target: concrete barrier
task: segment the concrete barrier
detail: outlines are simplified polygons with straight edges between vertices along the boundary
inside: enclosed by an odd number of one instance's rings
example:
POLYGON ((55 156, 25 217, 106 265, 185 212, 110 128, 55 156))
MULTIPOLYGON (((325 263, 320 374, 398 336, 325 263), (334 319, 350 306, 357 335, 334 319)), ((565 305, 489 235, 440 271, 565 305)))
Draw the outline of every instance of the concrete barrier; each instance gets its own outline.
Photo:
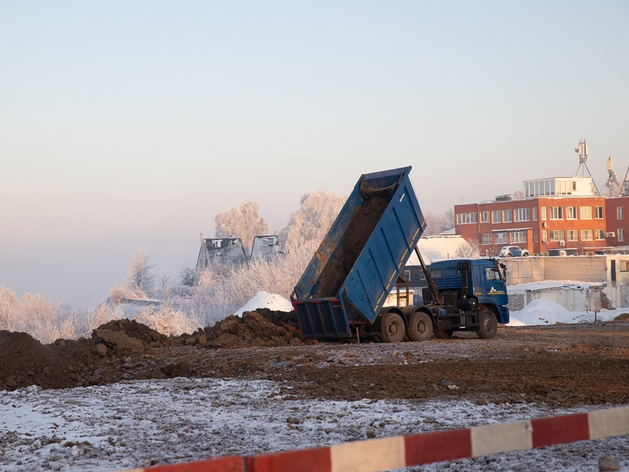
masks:
POLYGON ((624 407, 569 415, 496 424, 464 429, 376 439, 345 443, 324 447, 252 456, 219 457, 197 462, 160 466, 143 469, 135 469, 127 472, 370 472, 376 472, 437 462, 476 457, 513 451, 530 449, 585 440, 592 440, 629 434, 629 407, 624 407))

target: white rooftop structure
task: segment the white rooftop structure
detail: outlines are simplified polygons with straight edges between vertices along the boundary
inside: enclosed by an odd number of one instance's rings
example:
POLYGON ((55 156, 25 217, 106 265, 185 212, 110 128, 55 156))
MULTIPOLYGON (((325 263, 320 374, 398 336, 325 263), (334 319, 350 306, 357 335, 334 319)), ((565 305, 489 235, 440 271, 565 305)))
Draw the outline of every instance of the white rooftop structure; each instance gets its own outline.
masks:
POLYGON ((592 177, 556 177, 554 178, 549 178, 525 181, 523 183, 524 197, 549 196, 593 196, 597 194, 595 185, 593 181, 592 177))

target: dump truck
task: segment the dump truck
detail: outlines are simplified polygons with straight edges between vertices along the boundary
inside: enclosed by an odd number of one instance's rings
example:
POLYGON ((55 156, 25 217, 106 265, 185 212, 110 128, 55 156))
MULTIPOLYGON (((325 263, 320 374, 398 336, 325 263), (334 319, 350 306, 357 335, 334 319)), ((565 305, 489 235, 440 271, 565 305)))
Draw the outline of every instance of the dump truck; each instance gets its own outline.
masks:
POLYGON ((498 323, 508 323, 509 315, 506 287, 506 268, 495 259, 481 258, 451 259, 433 262, 429 270, 417 248, 417 243, 425 229, 426 224, 410 180, 411 166, 361 175, 345 204, 291 294, 291 302, 295 311, 302 336, 309 338, 328 339, 368 336, 384 342, 419 341, 432 337, 448 337, 458 330, 476 331, 481 338, 490 338, 496 334, 498 323), (408 282, 401 276, 412 251, 417 253, 429 286, 423 289, 423 303, 413 304, 410 298, 408 282), (395 287, 398 301, 395 306, 385 306, 385 301, 395 287))

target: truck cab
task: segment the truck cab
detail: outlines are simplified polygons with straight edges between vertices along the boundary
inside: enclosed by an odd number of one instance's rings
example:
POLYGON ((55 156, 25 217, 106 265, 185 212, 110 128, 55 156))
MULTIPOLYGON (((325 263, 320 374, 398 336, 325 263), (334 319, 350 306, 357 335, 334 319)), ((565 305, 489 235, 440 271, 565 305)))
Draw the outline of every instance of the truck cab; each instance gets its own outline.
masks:
POLYGON ((480 337, 493 337, 497 323, 509 323, 508 297, 506 287, 505 267, 495 259, 479 258, 451 259, 433 262, 429 269, 429 276, 437 290, 428 288, 423 290, 424 306, 431 312, 435 334, 439 337, 449 337, 453 331, 462 329, 478 331, 480 337))

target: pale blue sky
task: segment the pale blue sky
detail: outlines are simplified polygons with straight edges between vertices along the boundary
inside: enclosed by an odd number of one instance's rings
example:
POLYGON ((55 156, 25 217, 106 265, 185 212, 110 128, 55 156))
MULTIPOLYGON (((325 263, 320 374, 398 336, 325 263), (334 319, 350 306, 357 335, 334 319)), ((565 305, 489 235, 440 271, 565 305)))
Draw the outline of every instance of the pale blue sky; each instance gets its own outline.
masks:
POLYGON ((621 180, 629 164, 629 1, 433 2, 215 2, 187 1, 25 2, 0 0, 0 283, 21 295, 35 292, 76 306, 97 304, 125 275, 127 262, 138 249, 149 253, 158 273, 176 275, 181 266, 195 263, 201 234, 213 236, 215 215, 248 200, 257 201, 272 230, 278 229, 299 206, 299 195, 319 189, 346 196, 362 173, 409 165, 422 209, 441 212, 462 201, 472 202, 519 190, 523 179, 574 175, 579 161, 574 149, 584 137, 590 147, 589 167, 601 189, 606 179, 606 159, 610 152, 621 180))

